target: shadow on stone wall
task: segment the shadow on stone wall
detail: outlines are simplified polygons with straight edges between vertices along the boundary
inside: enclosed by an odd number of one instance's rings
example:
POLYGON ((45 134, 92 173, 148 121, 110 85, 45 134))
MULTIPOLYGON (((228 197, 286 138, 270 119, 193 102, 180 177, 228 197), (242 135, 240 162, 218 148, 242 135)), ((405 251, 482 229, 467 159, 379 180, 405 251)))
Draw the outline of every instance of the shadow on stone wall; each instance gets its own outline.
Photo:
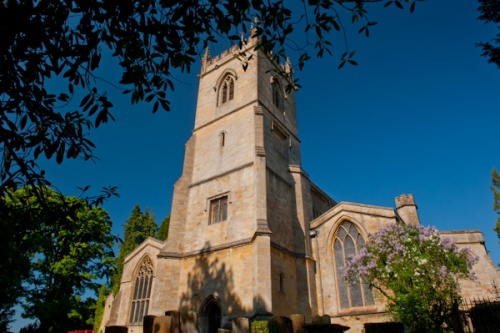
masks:
MULTIPOLYGON (((179 311, 183 312, 190 311, 195 311, 198 315, 201 325, 205 315, 202 311, 207 300, 213 299, 219 305, 221 312, 221 327, 227 326, 230 320, 237 317, 252 316, 255 306, 244 306, 240 298, 235 291, 234 273, 231 267, 217 257, 211 254, 212 250, 210 242, 206 242, 201 253, 197 258, 188 275, 187 288, 186 292, 182 293, 179 306, 179 311)), ((258 297, 253 299, 253 305, 259 304, 260 301, 258 297)))

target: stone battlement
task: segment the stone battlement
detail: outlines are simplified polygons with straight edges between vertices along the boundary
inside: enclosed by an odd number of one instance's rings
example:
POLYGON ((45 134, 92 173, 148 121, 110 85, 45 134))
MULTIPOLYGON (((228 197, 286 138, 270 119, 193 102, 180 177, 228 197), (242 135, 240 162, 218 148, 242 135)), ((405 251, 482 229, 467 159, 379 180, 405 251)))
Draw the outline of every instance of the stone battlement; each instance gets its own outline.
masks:
POLYGON ((213 69, 223 65, 226 61, 242 56, 246 52, 252 52, 259 38, 250 37, 241 41, 243 44, 241 49, 239 45, 234 45, 217 55, 212 57, 209 48, 207 48, 203 57, 202 58, 202 66, 201 73, 203 74, 213 69))
POLYGON ((235 53, 240 51, 238 45, 233 45, 233 46, 228 49, 227 49, 218 55, 217 55, 212 58, 207 59, 206 62, 207 66, 209 66, 216 63, 221 60, 225 58, 229 55, 233 56, 234 54, 235 53))
POLYGON ((398 208, 411 205, 413 206, 417 205, 415 203, 414 196, 411 194, 403 194, 398 197, 395 198, 396 208, 398 208))

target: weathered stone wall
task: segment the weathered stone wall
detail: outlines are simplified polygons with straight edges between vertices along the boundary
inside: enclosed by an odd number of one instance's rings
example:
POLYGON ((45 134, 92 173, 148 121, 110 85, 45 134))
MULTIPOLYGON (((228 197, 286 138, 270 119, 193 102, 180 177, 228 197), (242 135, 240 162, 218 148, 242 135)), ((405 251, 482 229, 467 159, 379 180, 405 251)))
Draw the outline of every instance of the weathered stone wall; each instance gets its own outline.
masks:
MULTIPOLYGON (((281 316, 293 313, 299 313, 298 305, 299 289, 296 265, 296 258, 288 253, 273 248, 271 252, 272 282, 273 308, 273 315, 281 316), (281 274, 283 274, 283 279, 279 278, 281 274), (281 281, 284 285, 279 285, 281 281)), ((305 289, 305 286, 299 286, 305 289)))
POLYGON ((270 295, 271 291, 271 269, 269 236, 259 236, 247 244, 216 250, 206 246, 204 253, 184 258, 179 261, 181 266, 178 295, 173 297, 179 301, 177 308, 183 311, 199 311, 203 301, 209 297, 216 298, 221 308, 222 313, 223 325, 233 318, 244 316, 250 317, 258 313, 268 313, 272 312, 270 295))
MULTIPOLYGON (((113 304, 114 319, 113 317, 106 325, 111 325, 126 326, 129 322, 130 310, 132 299, 135 280, 141 262, 147 257, 150 259, 153 264, 153 276, 154 276, 151 295, 153 299, 152 303, 154 303, 155 294, 155 290, 160 287, 158 278, 162 274, 158 270, 158 263, 157 256, 163 247, 164 242, 151 238, 147 239, 135 250, 125 258, 123 272, 120 286, 120 290, 114 302, 120 302, 116 306, 113 304)), ((149 314, 161 314, 161 309, 151 306, 150 308, 149 314)), ((134 333, 143 333, 142 332, 142 326, 133 329, 135 329, 134 333), (136 330, 141 330, 140 332, 136 330)))
POLYGON ((159 315, 164 314, 165 310, 178 309, 179 305, 179 298, 178 300, 179 289, 183 281, 180 280, 181 262, 178 258, 164 257, 160 255, 157 259, 157 273, 155 276, 154 288, 152 294, 152 301, 150 305, 150 309, 149 314, 159 315))
POLYGON ((476 280, 459 280, 460 290, 460 294, 465 298, 479 298, 500 297, 500 271, 497 265, 493 263, 487 251, 482 233, 478 230, 457 230, 455 231, 441 231, 440 234, 443 237, 448 237, 454 239, 458 247, 469 247, 474 254, 478 256, 479 259, 477 263, 473 265, 472 270, 475 274, 477 278, 476 280))
POLYGON ((338 318, 344 316, 350 316, 354 314, 373 313, 384 310, 384 306, 380 301, 376 299, 376 305, 364 308, 346 309, 340 309, 334 258, 333 245, 333 241, 339 226, 343 221, 348 221, 356 225, 356 226, 366 241, 369 233, 374 233, 382 226, 396 221, 396 216, 394 210, 389 208, 341 202, 311 223, 311 227, 316 233, 315 237, 312 241, 313 251, 316 262, 316 278, 318 309, 318 315, 327 314, 333 317, 338 318))
POLYGON ((420 224, 420 222, 418 214, 417 207, 415 203, 414 196, 411 194, 403 194, 395 198, 396 210, 399 216, 403 223, 416 225, 420 224))
POLYGON ((247 240, 252 237, 256 227, 255 215, 254 182, 254 171, 252 165, 248 165, 239 170, 212 179, 206 182, 191 186, 189 194, 189 207, 186 220, 186 228, 189 232, 183 245, 184 253, 200 250, 206 247, 212 247, 235 242, 241 240, 247 240), (228 199, 227 220, 213 224, 209 224, 210 212, 210 200, 220 195, 227 195, 228 199))
POLYGON ((335 200, 330 197, 317 186, 311 182, 310 189, 312 200, 312 207, 313 215, 311 220, 318 217, 322 214, 327 211, 331 208, 336 204, 335 200))
POLYGON ((257 61, 256 57, 249 61, 246 71, 243 69, 241 61, 237 58, 239 50, 235 48, 217 58, 212 60, 200 75, 200 82, 198 94, 197 110, 195 121, 195 129, 205 125, 217 118, 234 111, 257 100, 257 61), (220 95, 220 87, 221 81, 226 74, 231 74, 235 78, 234 85, 234 99, 228 101, 222 104, 218 99, 220 95))
POLYGON ((216 121, 194 131, 196 138, 194 161, 192 183, 196 184, 244 165, 253 162, 255 154, 254 121, 253 122, 254 113, 253 106, 248 106, 232 113, 220 118, 216 121), (225 132, 225 141, 224 146, 221 146, 221 133, 225 132))
POLYGON ((169 236, 164 247, 163 251, 169 253, 181 253, 184 242, 184 236, 187 231, 185 222, 188 210, 188 202, 189 186, 192 180, 193 166, 195 150, 196 138, 195 136, 191 136, 185 146, 185 152, 183 169, 182 174, 175 184, 172 201, 172 207, 169 228, 169 236))
MULTIPOLYGON (((272 234, 271 238, 273 242, 292 251, 295 247, 293 238, 302 237, 303 240, 304 235, 297 219, 297 214, 295 200, 295 191, 293 181, 288 174, 288 179, 284 179, 274 172, 269 169, 267 171, 267 220, 272 234)), ((304 251, 302 241, 302 254, 304 251)))
POLYGON ((95 333, 104 333, 105 331, 106 326, 109 321, 111 317, 111 314, 113 302, 115 298, 113 294, 112 293, 107 296, 107 297, 105 302, 103 314, 101 323, 99 329, 99 331, 95 333))
POLYGON ((316 313, 315 287, 314 280, 314 262, 311 258, 301 257, 277 248, 273 247, 271 253, 271 265, 273 305, 273 315, 283 316, 297 313, 301 313, 305 315, 307 320, 311 320, 312 316, 316 313), (283 278, 280 277, 283 273, 283 278))
MULTIPOLYGON (((223 318, 249 315, 253 307, 253 289, 255 281, 254 262, 254 247, 250 244, 232 249, 231 248, 210 253, 201 254, 181 260, 180 284, 178 297, 179 303, 178 308, 182 311, 199 311, 201 304, 207 297, 212 296, 218 299, 221 307, 223 318)), ((210 246, 204 250, 210 251, 210 246)))
MULTIPOLYGON (((289 82, 288 79, 276 75, 276 70, 282 71, 282 66, 274 64, 266 56, 259 52, 258 57, 258 91, 259 101, 263 108, 269 112, 269 116, 283 126, 296 138, 298 138, 295 97, 294 90, 286 91, 286 86, 289 82), (281 92, 283 105, 277 106, 273 103, 272 88, 273 81, 278 81, 282 90, 281 92)), ((299 155, 298 162, 300 161, 300 151, 298 151, 299 155)))

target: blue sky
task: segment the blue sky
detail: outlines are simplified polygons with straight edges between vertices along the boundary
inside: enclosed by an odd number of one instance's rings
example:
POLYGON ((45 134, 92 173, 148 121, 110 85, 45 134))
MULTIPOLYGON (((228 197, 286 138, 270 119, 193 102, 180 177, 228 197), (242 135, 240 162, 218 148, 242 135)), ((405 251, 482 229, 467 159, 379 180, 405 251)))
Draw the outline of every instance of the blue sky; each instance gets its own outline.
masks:
MULTIPOLYGON (((478 229, 482 231, 494 263, 500 263, 500 246, 493 230, 497 216, 492 210, 492 198, 490 174, 493 167, 500 167, 498 127, 500 123, 500 70, 482 57, 474 43, 491 39, 499 30, 494 26, 477 21, 477 2, 468 0, 418 2, 415 14, 374 4, 369 7, 370 19, 380 22, 371 29, 369 38, 355 34, 359 28, 346 22, 350 49, 355 49, 358 66, 347 66, 338 71, 338 56, 311 60, 302 72, 295 72, 302 87, 296 94, 303 167, 316 183, 336 200, 394 207, 394 197, 404 193, 414 193, 422 224, 436 226, 439 230, 462 229, 478 229)), ((197 96, 197 76, 200 64, 195 64, 191 74, 175 74, 176 91, 170 94, 172 111, 150 114, 151 105, 130 106, 128 97, 123 97, 110 86, 109 94, 114 96, 114 115, 117 121, 102 126, 91 134, 91 139, 97 144, 96 155, 101 159, 95 162, 67 161, 60 166, 50 162, 42 162, 49 177, 65 194, 79 194, 75 187, 90 184, 96 191, 102 186, 119 185, 120 198, 113 198, 104 204, 114 223, 113 233, 123 236, 123 225, 136 203, 153 210, 158 223, 170 213, 173 185, 181 174, 185 143, 191 135, 197 96)), ((108 79, 117 77, 111 66, 105 66, 102 75, 108 79)), ((335 37, 342 44, 342 36, 335 37)))

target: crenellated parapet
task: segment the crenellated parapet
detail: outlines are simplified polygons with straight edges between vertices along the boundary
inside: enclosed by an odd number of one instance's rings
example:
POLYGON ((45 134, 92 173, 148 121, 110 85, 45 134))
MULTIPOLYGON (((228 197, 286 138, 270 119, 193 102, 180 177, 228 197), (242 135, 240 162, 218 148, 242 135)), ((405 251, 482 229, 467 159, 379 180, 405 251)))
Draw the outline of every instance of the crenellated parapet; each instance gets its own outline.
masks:
MULTIPOLYGON (((241 45, 234 45, 219 54, 212 57, 208 46, 201 60, 201 70, 200 77, 212 71, 217 69, 233 59, 237 58, 244 64, 251 60, 252 56, 250 55, 255 53, 255 47, 258 45, 259 39, 258 37, 250 37, 246 39, 242 38, 241 45)), ((272 52, 267 56, 276 67, 276 72, 279 73, 290 82, 293 82, 293 76, 294 72, 291 61, 288 57, 283 65, 272 61, 272 52)))
POLYGON ((249 37, 251 38, 245 39, 242 38, 242 48, 238 45, 234 45, 215 56, 211 57, 210 51, 208 47, 207 48, 203 57, 202 56, 201 76, 209 72, 222 66, 227 62, 235 58, 240 58, 243 62, 248 60, 248 53, 253 51, 258 42, 258 38, 249 37))
POLYGON ((395 200, 396 208, 398 209, 405 206, 416 206, 414 198, 415 197, 411 194, 403 194, 395 198, 395 200))
POLYGON ((225 60, 228 56, 233 57, 242 51, 239 47, 238 45, 233 45, 231 48, 227 49, 221 53, 217 55, 212 58, 210 55, 210 51, 208 47, 207 48, 204 56, 202 60, 203 64, 207 67, 208 67, 221 61, 225 60))
POLYGON ((417 210, 417 206, 415 202, 413 194, 403 194, 395 198, 396 211, 399 217, 404 223, 409 224, 420 224, 417 210))

